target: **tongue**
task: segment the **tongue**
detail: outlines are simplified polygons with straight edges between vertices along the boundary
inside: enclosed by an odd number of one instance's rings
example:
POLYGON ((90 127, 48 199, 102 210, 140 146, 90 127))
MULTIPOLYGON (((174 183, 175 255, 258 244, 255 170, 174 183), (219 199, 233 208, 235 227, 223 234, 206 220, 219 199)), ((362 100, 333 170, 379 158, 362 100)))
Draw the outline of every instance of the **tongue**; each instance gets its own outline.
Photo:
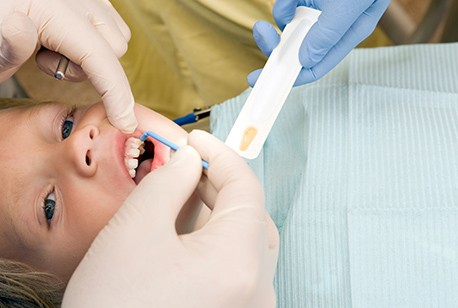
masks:
POLYGON ((136 175, 134 181, 135 181, 137 185, 151 170, 153 159, 148 159, 140 163, 136 170, 136 175))
POLYGON ((160 143, 154 142, 154 159, 150 158, 145 160, 140 163, 136 170, 136 175, 134 179, 135 183, 138 185, 143 178, 149 173, 154 170, 163 165, 168 161, 168 157, 170 157, 170 148, 160 143))

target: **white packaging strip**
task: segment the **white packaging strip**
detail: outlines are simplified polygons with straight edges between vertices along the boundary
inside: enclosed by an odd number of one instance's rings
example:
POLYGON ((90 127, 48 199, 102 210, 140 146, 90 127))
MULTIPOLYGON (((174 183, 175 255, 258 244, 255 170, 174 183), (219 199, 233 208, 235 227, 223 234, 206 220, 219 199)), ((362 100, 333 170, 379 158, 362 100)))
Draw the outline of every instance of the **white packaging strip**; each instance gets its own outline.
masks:
POLYGON ((239 115, 226 140, 226 144, 233 149, 243 157, 250 159, 254 159, 258 156, 265 141, 302 67, 299 61, 299 49, 303 40, 310 29, 317 20, 321 12, 317 10, 302 6, 296 9, 296 14, 292 21, 286 26, 282 34, 278 46, 274 49, 239 115))

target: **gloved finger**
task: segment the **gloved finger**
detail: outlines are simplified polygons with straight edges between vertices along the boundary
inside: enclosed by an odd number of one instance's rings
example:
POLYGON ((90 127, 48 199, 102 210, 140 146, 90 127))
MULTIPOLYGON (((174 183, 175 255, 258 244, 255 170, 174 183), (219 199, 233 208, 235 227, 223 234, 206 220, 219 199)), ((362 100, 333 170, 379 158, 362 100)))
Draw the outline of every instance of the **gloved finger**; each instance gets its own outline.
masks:
POLYGON ((280 40, 280 36, 275 29, 271 24, 265 21, 259 20, 261 21, 257 21, 253 27, 253 36, 257 45, 265 56, 269 57, 273 50, 278 44, 280 40))
POLYGON ((247 77, 247 82, 251 87, 255 87, 254 86, 260 75, 262 71, 262 69, 258 69, 250 73, 247 77))
MULTIPOLYGON (((109 15, 105 14, 99 14, 95 11, 86 14, 89 21, 100 34, 108 43, 118 58, 123 56, 127 50, 127 45, 128 41, 123 32, 119 28, 117 24, 113 18, 109 15), (109 18, 105 18, 108 16, 109 18)), ((96 7, 100 10, 102 8, 96 7)), ((130 38, 130 35, 127 37, 130 38)))
POLYGON ((188 143, 196 149, 203 158, 208 161, 209 165, 207 176, 218 194, 217 201, 221 201, 221 203, 215 202, 219 205, 212 210, 214 214, 228 210, 235 206, 242 205, 252 206, 262 213, 264 209, 264 197, 262 188, 257 178, 248 165, 240 156, 215 137, 203 131, 195 130, 189 134, 188 143))
POLYGON ((336 23, 335 18, 335 12, 322 12, 317 21, 311 28, 300 47, 299 56, 300 61, 303 67, 308 68, 313 67, 322 60, 329 51, 342 37, 351 25, 356 20, 357 16, 347 17, 340 23, 336 23))
POLYGON ((38 35, 34 23, 24 14, 19 12, 15 12, 5 17, 0 26, 0 73, 0 81, 4 81, 14 74, 25 61, 31 57, 37 46, 38 35))
POLYGON ((101 63, 96 64, 97 59, 93 58, 88 58, 86 63, 82 63, 81 66, 85 72, 97 92, 101 95, 103 103, 106 109, 107 116, 111 124, 125 133, 132 133, 138 125, 133 109, 134 107, 134 99, 126 76, 119 63, 108 72, 108 67, 100 68, 99 72, 96 67, 101 63), (111 73, 115 80, 106 77, 105 73, 111 73), (117 74, 113 73, 114 70, 117 74))
MULTIPOLYGON (((36 57, 36 61, 39 68, 44 72, 52 76, 55 74, 58 64, 62 57, 62 55, 58 53, 43 48, 37 52, 36 57)), ((67 68, 65 73, 64 80, 75 82, 83 81, 87 79, 86 75, 79 65, 77 65, 70 61, 67 68)))
POLYGON ((215 203, 217 198, 218 193, 217 191, 211 182, 206 175, 205 175, 201 177, 201 178, 197 188, 197 192, 199 197, 209 209, 213 209, 215 203))
MULTIPOLYGON (((278 259, 279 241, 280 241, 279 237, 279 233, 277 228, 274 222, 266 210, 265 215, 266 226, 268 237, 268 243, 269 257, 268 262, 271 264, 276 264, 278 259)), ((269 276, 273 278, 275 274, 275 267, 273 267, 271 273, 270 271, 269 276)))
POLYGON ((116 24, 119 30, 123 36, 125 41, 127 42, 130 40, 131 36, 131 32, 128 26, 113 6, 110 1, 106 0, 101 0, 100 3, 101 6, 103 11, 108 13, 116 24))
MULTIPOLYGON (((212 183, 207 176, 201 177, 198 187, 198 191, 199 195, 203 202, 213 208, 217 200, 218 196, 218 191, 212 183)), ((274 223, 268 213, 264 210, 264 217, 265 217, 268 242, 268 249, 272 250, 271 261, 276 263, 277 256, 278 246, 279 240, 278 231, 274 223)), ((273 277, 274 272, 271 276, 273 277)))
MULTIPOLYGON (((259 275, 270 275, 262 281, 272 282, 278 255, 278 232, 264 208, 264 199, 262 189, 256 177, 244 160, 222 142, 213 136, 202 131, 192 131, 189 136, 188 141, 209 163, 209 168, 207 172, 208 179, 217 193, 214 203, 214 208, 209 220, 197 233, 200 237, 207 236, 211 237, 213 242, 222 243, 221 251, 230 246, 231 260, 243 273, 251 273, 257 269, 252 267, 254 263, 263 269, 259 275)), ((193 236, 192 232, 189 237, 193 236)))
MULTIPOLYGON (((69 14, 64 16, 60 13, 50 20, 47 15, 53 12, 48 12, 47 14, 37 15, 34 20, 36 24, 44 25, 40 29, 41 44, 48 49, 58 52, 64 55, 77 65, 81 66, 96 90, 101 96, 106 109, 108 118, 113 125, 124 132, 131 132, 136 128, 137 124, 133 109, 134 105, 134 99, 126 76, 122 67, 112 49, 105 39, 101 39, 100 33, 96 31, 90 22, 82 23, 78 14, 69 14), (79 27, 68 27, 72 24, 79 24, 79 27)), ((69 9, 63 3, 56 1, 53 8, 55 12, 64 12, 69 9)), ((34 9, 39 11, 39 7, 34 9)))
MULTIPOLYGON (((264 263, 263 272, 260 274, 266 277, 259 280, 268 283, 265 289, 272 288, 277 266, 279 251, 279 235, 278 231, 271 218, 266 212, 266 225, 268 237, 268 245, 265 252, 263 261, 264 263)), ((271 298, 265 298, 270 302, 275 303, 275 297, 271 298)), ((272 290, 271 294, 275 294, 275 290, 272 290)))
MULTIPOLYGON (((378 1, 368 1, 356 3, 353 7, 335 6, 323 11, 319 17, 317 23, 312 26, 300 48, 300 61, 304 68, 308 68, 312 67, 319 63, 338 42, 345 36, 350 35, 355 42, 353 46, 354 47, 371 33, 378 21, 389 4, 389 0, 380 0, 378 1), (357 32, 354 28, 358 28, 357 32), (360 22, 363 18, 363 23, 360 22)), ((343 58, 348 54, 342 51, 340 57, 343 58)))
MULTIPOLYGON (((375 29, 377 23, 375 20, 374 13, 379 19, 386 9, 387 3, 382 1, 383 2, 377 2, 358 18, 344 36, 332 47, 330 49, 324 58, 316 65, 310 68, 303 68, 300 73, 295 83, 296 86, 315 81, 321 78, 337 65, 344 57, 375 29)), ((301 46, 300 53, 300 59, 303 66, 302 57, 306 52, 303 51, 304 46, 301 46)))
POLYGON ((294 18, 297 6, 298 6, 298 0, 277 0, 274 5, 273 8, 273 16, 279 29, 283 31, 284 27, 294 18))
POLYGON ((130 222, 137 231, 139 236, 147 234, 150 236, 157 236, 161 238, 169 236, 176 236, 175 223, 177 217, 182 207, 190 197, 196 188, 202 173, 201 160, 199 155, 195 150, 188 146, 183 146, 176 152, 168 163, 145 176, 139 184, 125 201, 123 206, 118 213, 120 217, 118 219, 124 220, 124 223, 130 222), (143 222, 143 226, 136 226, 142 224, 143 222))

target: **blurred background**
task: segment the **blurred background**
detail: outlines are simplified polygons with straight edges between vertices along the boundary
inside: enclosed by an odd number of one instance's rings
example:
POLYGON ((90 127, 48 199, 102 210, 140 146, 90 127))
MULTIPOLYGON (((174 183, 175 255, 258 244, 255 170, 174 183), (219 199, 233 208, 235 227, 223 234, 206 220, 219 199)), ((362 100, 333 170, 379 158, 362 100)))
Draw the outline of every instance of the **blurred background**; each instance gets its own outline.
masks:
MULTIPOLYGON (((360 48, 406 44, 452 42, 458 41, 458 0, 392 0, 390 5, 373 34, 360 44, 360 48)), ((0 89, 0 97, 21 97, 26 96, 41 100, 56 100, 76 104, 100 101, 99 97, 92 87, 89 82, 73 83, 62 81, 58 81, 38 70, 33 57, 23 66, 13 79, 2 85, 0 89)), ((172 102, 175 98, 168 99, 163 97, 157 102, 139 102, 161 111, 160 104, 170 106, 170 110, 178 110, 177 115, 164 109, 164 114, 172 118, 181 114, 192 111, 192 108, 209 103, 218 103, 225 99, 238 94, 246 87, 243 80, 239 80, 239 86, 211 99, 206 101, 197 99, 179 107, 174 107, 172 102)), ((113 0, 112 2, 131 28, 133 36, 131 42, 134 46, 138 32, 129 22, 131 8, 127 8, 120 0, 113 0)), ((134 59, 143 58, 137 53, 129 54, 131 47, 129 47, 129 51, 126 56, 127 60, 122 62, 125 67, 131 84, 138 84, 129 73, 129 67, 134 59)), ((148 92, 144 95, 135 93, 139 87, 133 87, 135 97, 148 97, 148 92)), ((250 68, 246 68, 241 74, 246 76, 250 68)), ((155 82, 151 82, 147 87, 154 86, 155 82)), ((254 65, 263 66, 259 63, 254 65)))

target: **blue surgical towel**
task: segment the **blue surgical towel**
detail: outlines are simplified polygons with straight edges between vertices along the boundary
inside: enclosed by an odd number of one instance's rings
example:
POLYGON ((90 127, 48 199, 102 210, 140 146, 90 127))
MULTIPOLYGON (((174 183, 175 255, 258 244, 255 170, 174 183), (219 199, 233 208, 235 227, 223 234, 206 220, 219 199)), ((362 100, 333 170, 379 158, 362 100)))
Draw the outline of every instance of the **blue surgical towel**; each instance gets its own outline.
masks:
MULTIPOLYGON (((318 82, 293 89, 274 126, 259 157, 249 162, 266 190, 266 205, 280 232, 281 243, 279 261, 275 281, 278 307, 337 307, 458 307, 458 44, 437 44, 355 50, 329 74, 318 82)), ((248 91, 212 109, 211 128, 213 133, 224 141, 249 92, 248 91)))

